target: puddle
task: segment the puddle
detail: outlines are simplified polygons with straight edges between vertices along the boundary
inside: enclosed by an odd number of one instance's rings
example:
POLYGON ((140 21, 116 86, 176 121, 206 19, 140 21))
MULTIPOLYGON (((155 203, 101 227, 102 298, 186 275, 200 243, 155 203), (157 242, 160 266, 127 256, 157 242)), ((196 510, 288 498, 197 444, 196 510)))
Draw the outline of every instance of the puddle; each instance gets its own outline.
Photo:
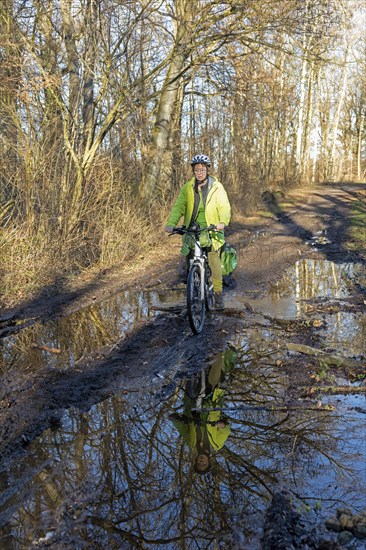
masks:
POLYGON ((331 240, 328 238, 326 230, 321 230, 315 233, 315 235, 306 243, 308 244, 314 248, 314 250, 318 250, 322 245, 326 245, 331 244, 331 240))
POLYGON ((152 391, 138 402, 131 397, 117 396, 95 406, 87 414, 71 409, 64 414, 61 428, 54 431, 48 430, 28 447, 26 454, 0 473, 1 492, 0 507, 0 547, 5 548, 57 547, 70 548, 232 548, 236 547, 260 548, 260 525, 272 491, 283 489, 290 491, 298 508, 314 521, 320 521, 342 506, 362 511, 366 505, 365 446, 364 433, 366 414, 356 411, 365 408, 365 402, 358 398, 329 399, 335 407, 334 411, 316 409, 308 401, 286 409, 284 398, 288 381, 279 368, 269 365, 268 357, 260 361, 249 350, 242 350, 240 357, 231 350, 217 356, 207 371, 188 382, 182 379, 167 397, 161 398, 152 391))
POLYGON ((326 318, 326 329, 320 331, 324 336, 327 343, 328 349, 337 350, 341 351, 344 355, 349 357, 366 355, 366 314, 353 314, 341 312, 326 318))
POLYGON ((162 304, 169 306, 182 302, 183 296, 182 291, 178 289, 170 292, 148 291, 140 292, 126 291, 117 295, 106 301, 96 304, 63 318, 43 323, 37 323, 15 335, 0 340, 0 368, 2 363, 4 372, 19 365, 23 370, 28 369, 34 370, 46 365, 66 369, 74 366, 85 356, 107 345, 117 341, 140 320, 158 314, 151 308, 162 304), (52 350, 53 353, 40 350, 40 345, 52 350))
MULTIPOLYGON (((35 370, 45 365, 65 369, 72 367, 89 354, 119 340, 140 320, 161 313, 153 307, 169 308, 184 303, 184 288, 171 291, 157 290, 140 292, 126 291, 115 296, 108 300, 77 312, 67 317, 44 323, 37 323, 16 334, 0 340, 0 369, 4 372, 17 367, 35 370), (55 351, 55 353, 39 350, 40 345, 55 351)), ((239 296, 229 293, 227 297, 228 308, 235 295, 235 304, 241 304, 245 310, 244 302, 249 302, 254 310, 276 318, 293 319, 306 317, 309 300, 345 300, 349 295, 350 286, 356 282, 366 287, 366 272, 364 266, 353 264, 336 264, 323 260, 300 260, 285 276, 282 280, 271 287, 268 296, 263 299, 252 299, 247 296, 239 296)), ((366 354, 366 324, 364 315, 343 312, 337 315, 326 315, 326 337, 332 346, 336 348, 347 348, 349 354, 366 354)))
POLYGON ((350 296, 350 290, 355 283, 366 287, 366 271, 365 266, 358 264, 338 264, 325 260, 305 259, 297 262, 293 268, 289 269, 281 280, 270 287, 267 298, 262 299, 248 300, 255 309, 276 317, 291 319, 301 317, 307 312, 307 300, 321 300, 325 302, 329 300, 344 300, 350 296))
POLYGON ((365 266, 358 264, 338 264, 325 260, 314 260, 306 259, 296 263, 279 282, 271 286, 267 297, 262 299, 247 299, 255 311, 277 319, 320 319, 324 321, 325 328, 320 331, 330 349, 339 350, 345 355, 354 356, 366 354, 366 317, 364 313, 354 313, 346 311, 338 311, 343 306, 347 309, 352 288, 356 284, 366 288, 366 271, 365 266), (330 306, 334 302, 337 306, 333 313, 330 306))
MULTIPOLYGON (((366 509, 366 401, 362 396, 324 397, 320 408, 306 400, 287 404, 289 380, 280 365, 284 338, 269 325, 228 336, 240 353, 235 355, 230 348, 215 358, 209 370, 195 381, 176 380, 158 394, 159 381, 151 381, 150 392, 114 396, 96 405, 87 412, 72 408, 64 413, 60 427, 46 431, 26 448, 23 455, 0 470, 0 548, 6 548, 163 548, 242 548, 259 549, 264 513, 273 492, 283 489, 289 490, 298 509, 314 524, 319 525, 339 508, 348 507, 356 512, 366 509), (197 473, 208 466, 208 472, 197 473)), ((173 306, 184 301, 183 291, 163 292, 154 291, 140 293, 126 292, 65 318, 43 324, 38 323, 0 342, 4 373, 14 368, 36 369, 46 365, 65 369, 74 367, 87 354, 119 340, 140 319, 155 315, 154 306, 173 306), (52 354, 32 348, 34 343, 61 351, 52 354)), ((320 317, 325 323, 318 331, 326 347, 352 356, 366 355, 366 316, 340 309, 332 313, 319 307, 334 301, 347 305, 354 283, 366 286, 365 268, 359 265, 335 264, 322 260, 299 261, 271 290, 263 301, 236 296, 237 302, 248 300, 254 309, 272 317, 286 319, 306 319, 320 317), (309 303, 319 308, 309 311, 309 303)), ((356 541, 350 549, 365 548, 356 541)))

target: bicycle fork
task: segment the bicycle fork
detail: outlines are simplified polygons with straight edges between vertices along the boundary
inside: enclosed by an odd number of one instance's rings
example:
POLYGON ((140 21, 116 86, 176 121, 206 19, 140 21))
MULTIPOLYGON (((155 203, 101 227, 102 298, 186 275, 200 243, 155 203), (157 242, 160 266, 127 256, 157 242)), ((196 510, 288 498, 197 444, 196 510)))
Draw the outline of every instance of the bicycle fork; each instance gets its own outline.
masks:
POLYGON ((197 242, 195 244, 194 254, 194 258, 191 265, 195 264, 199 266, 200 272, 200 297, 201 301, 205 301, 205 282, 206 284, 205 276, 205 272, 204 259, 202 255, 201 245, 197 242))
POLYGON ((201 285, 200 293, 201 301, 204 301, 205 299, 205 283, 206 285, 205 276, 205 270, 203 258, 200 258, 200 265, 199 263, 201 276, 200 281, 200 287, 201 285))

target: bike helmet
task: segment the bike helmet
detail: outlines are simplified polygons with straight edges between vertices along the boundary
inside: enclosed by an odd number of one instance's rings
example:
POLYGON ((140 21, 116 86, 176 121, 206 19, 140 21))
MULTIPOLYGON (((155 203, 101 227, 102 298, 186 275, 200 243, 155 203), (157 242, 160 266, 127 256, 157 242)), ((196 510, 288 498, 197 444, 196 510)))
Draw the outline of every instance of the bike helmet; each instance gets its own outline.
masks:
POLYGON ((197 164, 204 164, 208 166, 206 167, 210 167, 211 163, 210 158, 207 156, 202 154, 198 154, 193 157, 191 161, 191 166, 193 166, 197 164))

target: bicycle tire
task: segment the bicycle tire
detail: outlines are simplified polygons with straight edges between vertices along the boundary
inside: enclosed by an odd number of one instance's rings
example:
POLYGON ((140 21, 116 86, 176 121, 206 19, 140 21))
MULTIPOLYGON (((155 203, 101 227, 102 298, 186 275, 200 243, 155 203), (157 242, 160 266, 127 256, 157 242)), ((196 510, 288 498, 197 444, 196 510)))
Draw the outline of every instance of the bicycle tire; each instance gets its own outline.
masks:
POLYGON ((189 272, 187 282, 187 307, 189 323, 192 331, 195 334, 200 334, 204 327, 206 311, 205 303, 205 299, 201 299, 201 272, 198 265, 193 265, 189 272))
POLYGON ((214 292, 213 285, 211 277, 211 270, 209 266, 207 264, 206 269, 206 274, 205 295, 205 300, 206 310, 209 312, 214 310, 215 306, 214 292))
POLYGON ((188 397, 192 399, 196 399, 199 396, 202 384, 201 377, 201 372, 197 373, 193 373, 186 383, 186 390, 188 397))

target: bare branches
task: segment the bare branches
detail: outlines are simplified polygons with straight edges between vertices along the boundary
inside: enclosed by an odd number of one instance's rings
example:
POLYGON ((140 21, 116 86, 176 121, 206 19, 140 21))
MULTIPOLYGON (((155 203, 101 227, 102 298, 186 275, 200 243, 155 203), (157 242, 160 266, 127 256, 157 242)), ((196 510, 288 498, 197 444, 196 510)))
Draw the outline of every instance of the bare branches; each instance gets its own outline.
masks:
POLYGON ((2 168, 1 202, 15 201, 11 214, 25 216, 29 228, 42 226, 49 236, 55 230, 75 236, 81 228, 94 226, 87 213, 97 188, 93 173, 105 166, 104 197, 116 185, 118 192, 137 190, 150 207, 159 200, 168 201, 172 191, 186 176, 186 160, 195 150, 204 149, 213 158, 216 172, 223 177, 234 202, 249 205, 266 188, 353 174, 362 179, 365 169, 363 144, 365 136, 365 88, 364 38, 359 29, 364 14, 360 3, 334 2, 282 0, 278 1, 158 0, 4 0, 0 7, 0 160, 2 168))

